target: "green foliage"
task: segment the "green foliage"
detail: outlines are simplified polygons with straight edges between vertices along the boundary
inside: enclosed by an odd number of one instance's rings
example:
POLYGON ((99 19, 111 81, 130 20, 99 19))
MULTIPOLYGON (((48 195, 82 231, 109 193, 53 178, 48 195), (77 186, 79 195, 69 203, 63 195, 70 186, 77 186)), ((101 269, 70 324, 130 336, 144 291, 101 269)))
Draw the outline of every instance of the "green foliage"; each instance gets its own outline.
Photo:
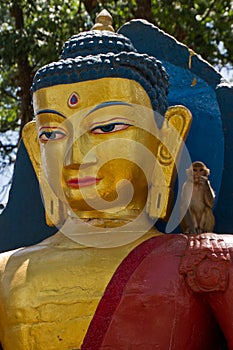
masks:
POLYGON ((18 94, 19 88, 17 85, 15 78, 17 75, 17 69, 16 65, 12 65, 11 69, 7 68, 7 70, 1 69, 0 78, 0 132, 5 132, 10 129, 11 130, 15 130, 19 126, 20 116, 20 108, 21 100, 18 94))
POLYGON ((169 33, 201 55, 212 64, 226 65, 228 63, 233 63, 233 48, 232 44, 233 40, 233 5, 232 0, 195 0, 167 1, 155 0, 153 2, 152 9, 156 24, 162 29, 169 33))

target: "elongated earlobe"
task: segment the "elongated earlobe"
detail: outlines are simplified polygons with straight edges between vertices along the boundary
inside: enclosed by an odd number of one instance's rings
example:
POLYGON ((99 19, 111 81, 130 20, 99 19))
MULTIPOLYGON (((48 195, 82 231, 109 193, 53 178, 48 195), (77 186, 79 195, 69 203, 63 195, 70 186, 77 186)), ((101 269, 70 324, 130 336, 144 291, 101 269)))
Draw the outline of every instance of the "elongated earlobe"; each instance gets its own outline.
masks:
POLYGON ((147 207, 147 211, 150 217, 155 218, 160 218, 166 220, 169 218, 171 211, 173 199, 173 187, 176 174, 176 170, 179 160, 180 154, 182 149, 183 143, 186 138, 191 124, 192 118, 191 112, 184 106, 177 105, 168 109, 165 115, 165 119, 162 127, 160 131, 161 133, 160 138, 161 142, 158 148, 157 161, 155 165, 151 181, 151 185, 148 196, 147 207))
POLYGON ((45 176, 41 162, 40 146, 39 144, 36 125, 35 120, 25 125, 23 129, 22 135, 23 141, 28 153, 29 157, 31 161, 39 183, 42 195, 42 200, 44 205, 45 211, 45 217, 47 225, 52 226, 56 226, 60 227, 64 222, 66 218, 66 209, 65 205, 55 194, 51 188, 45 176))

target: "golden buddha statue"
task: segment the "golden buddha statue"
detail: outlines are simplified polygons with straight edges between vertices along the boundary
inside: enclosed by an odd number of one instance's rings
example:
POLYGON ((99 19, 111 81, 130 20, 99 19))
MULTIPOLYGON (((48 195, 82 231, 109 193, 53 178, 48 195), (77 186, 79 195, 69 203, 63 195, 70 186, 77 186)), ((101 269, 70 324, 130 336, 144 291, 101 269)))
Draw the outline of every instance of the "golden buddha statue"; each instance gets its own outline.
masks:
POLYGON ((4 350, 68 350, 127 349, 138 350, 166 349, 207 350, 220 349, 223 331, 228 342, 229 348, 233 348, 233 338, 229 323, 232 307, 229 303, 232 286, 232 270, 229 254, 232 239, 226 235, 225 241, 212 235, 204 235, 188 238, 182 235, 163 235, 154 228, 154 220, 168 217, 176 163, 191 122, 191 114, 184 106, 167 107, 166 96, 168 84, 168 77, 160 62, 150 56, 138 53, 127 38, 113 32, 108 13, 102 12, 92 31, 73 36, 65 45, 61 60, 41 68, 36 74, 32 88, 35 120, 24 127, 23 139, 40 183, 46 212, 47 224, 58 226, 58 233, 36 245, 0 254, 1 287, 0 292, 0 342, 4 350), (211 268, 214 263, 214 271, 207 277, 206 268, 211 268))

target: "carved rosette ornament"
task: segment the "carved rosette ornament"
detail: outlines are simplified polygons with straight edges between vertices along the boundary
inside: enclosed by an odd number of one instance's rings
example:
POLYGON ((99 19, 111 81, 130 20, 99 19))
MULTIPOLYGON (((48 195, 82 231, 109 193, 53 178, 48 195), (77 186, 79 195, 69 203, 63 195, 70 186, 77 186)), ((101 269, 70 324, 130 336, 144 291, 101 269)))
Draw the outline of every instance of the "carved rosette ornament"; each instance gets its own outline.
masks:
POLYGON ((229 272, 229 268, 231 264, 229 251, 222 237, 218 235, 210 234, 204 234, 206 235, 193 236, 189 236, 185 253, 180 266, 180 273, 184 276, 189 287, 195 292, 205 292, 224 291, 228 288, 229 272))

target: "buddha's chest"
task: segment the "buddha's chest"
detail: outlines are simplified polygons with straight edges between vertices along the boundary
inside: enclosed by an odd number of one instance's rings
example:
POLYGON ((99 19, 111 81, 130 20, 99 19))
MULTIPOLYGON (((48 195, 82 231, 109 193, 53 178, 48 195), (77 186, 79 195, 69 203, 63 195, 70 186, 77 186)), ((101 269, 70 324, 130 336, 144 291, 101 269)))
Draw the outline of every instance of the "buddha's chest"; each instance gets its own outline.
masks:
POLYGON ((87 329, 105 289, 116 269, 125 256, 116 251, 114 255, 107 251, 81 250, 50 251, 50 255, 39 252, 24 260, 15 262, 11 265, 6 266, 3 279, 4 283, 0 294, 3 333, 0 340, 4 343, 4 350, 41 350, 76 349, 80 347, 87 329))

